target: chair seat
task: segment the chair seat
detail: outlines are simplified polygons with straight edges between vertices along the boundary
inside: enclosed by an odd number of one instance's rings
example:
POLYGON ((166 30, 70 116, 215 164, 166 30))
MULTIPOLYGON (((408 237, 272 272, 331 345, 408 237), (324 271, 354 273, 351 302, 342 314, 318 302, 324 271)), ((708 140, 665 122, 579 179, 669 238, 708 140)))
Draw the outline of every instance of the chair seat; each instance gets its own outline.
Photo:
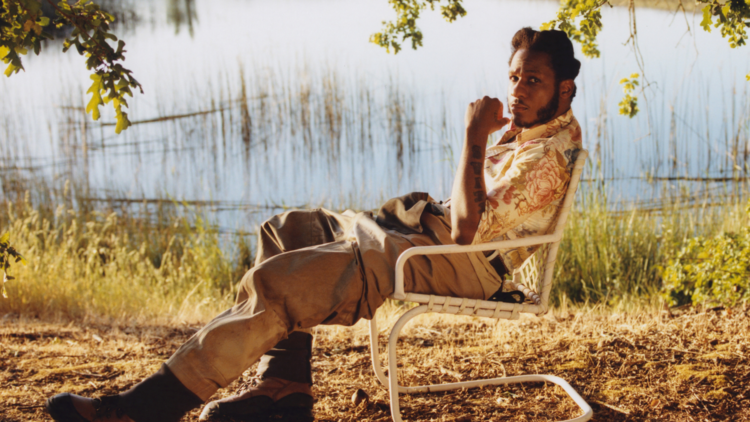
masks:
POLYGON ((448 314, 465 315, 471 315, 499 319, 518 319, 519 313, 529 313, 537 315, 545 312, 539 304, 529 303, 511 303, 452 297, 431 295, 412 293, 407 293, 405 301, 427 305, 429 312, 448 314))

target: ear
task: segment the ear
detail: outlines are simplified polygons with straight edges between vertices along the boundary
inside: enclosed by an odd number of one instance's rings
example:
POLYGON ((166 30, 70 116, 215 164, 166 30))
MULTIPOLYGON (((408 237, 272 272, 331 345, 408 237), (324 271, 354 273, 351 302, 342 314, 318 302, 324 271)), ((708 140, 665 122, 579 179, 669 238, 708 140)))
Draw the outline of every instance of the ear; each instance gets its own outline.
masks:
POLYGON ((574 90, 575 86, 575 82, 571 79, 567 79, 560 82, 559 90, 560 94, 560 97, 567 100, 571 100, 574 90))

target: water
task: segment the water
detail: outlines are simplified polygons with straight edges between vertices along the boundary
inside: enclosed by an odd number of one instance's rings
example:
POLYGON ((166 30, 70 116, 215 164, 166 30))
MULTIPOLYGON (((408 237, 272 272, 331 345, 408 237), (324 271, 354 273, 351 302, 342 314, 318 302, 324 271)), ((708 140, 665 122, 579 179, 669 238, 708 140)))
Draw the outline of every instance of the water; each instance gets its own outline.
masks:
MULTIPOLYGON (((51 43, 41 56, 25 58, 26 72, 0 81, 0 162, 3 196, 12 191, 13 180, 42 178, 55 185, 71 179, 80 198, 125 202, 162 198, 205 206, 224 228, 247 230, 285 206, 373 209, 385 199, 411 191, 428 191, 436 198, 448 197, 462 141, 465 105, 485 94, 505 99, 511 35, 522 26, 536 27, 555 16, 558 2, 472 0, 466 4, 468 16, 448 25, 436 13, 426 13, 420 26, 425 35, 425 47, 415 52, 407 47, 395 57, 366 41, 393 13, 385 0, 372 0, 164 1, 133 1, 117 3, 125 22, 116 31, 127 43, 126 63, 146 90, 130 101, 129 118, 136 124, 119 136, 114 134, 113 113, 106 109, 99 123, 84 114, 88 76, 81 56, 59 53, 60 43, 51 43)), ((743 76, 750 71, 749 46, 732 50, 716 31, 708 35, 699 27, 700 14, 687 16, 690 33, 682 15, 659 10, 637 9, 638 29, 648 80, 647 103, 639 92, 641 114, 633 119, 617 115, 617 104, 622 96, 619 79, 639 71, 631 47, 623 44, 629 36, 627 10, 604 8, 599 59, 589 60, 576 51, 583 64, 573 109, 584 130, 584 143, 594 158, 585 178, 605 181, 611 200, 657 202, 663 195, 732 190, 747 183, 675 180, 685 178, 730 178, 748 175, 750 86, 743 76)))

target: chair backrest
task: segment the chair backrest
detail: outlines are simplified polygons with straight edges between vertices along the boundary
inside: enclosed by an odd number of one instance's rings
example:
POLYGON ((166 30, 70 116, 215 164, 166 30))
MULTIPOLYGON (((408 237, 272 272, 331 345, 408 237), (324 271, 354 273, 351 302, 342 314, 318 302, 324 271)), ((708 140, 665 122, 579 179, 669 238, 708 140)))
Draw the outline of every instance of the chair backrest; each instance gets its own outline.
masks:
POLYGON ((559 214, 553 234, 560 236, 558 241, 541 246, 533 255, 528 258, 520 268, 515 271, 514 280, 517 289, 524 291, 529 298, 542 307, 541 315, 548 311, 548 304, 557 252, 564 230, 567 217, 572 207, 579 182, 588 154, 587 150, 581 149, 573 168, 568 188, 562 205, 559 210, 559 214))

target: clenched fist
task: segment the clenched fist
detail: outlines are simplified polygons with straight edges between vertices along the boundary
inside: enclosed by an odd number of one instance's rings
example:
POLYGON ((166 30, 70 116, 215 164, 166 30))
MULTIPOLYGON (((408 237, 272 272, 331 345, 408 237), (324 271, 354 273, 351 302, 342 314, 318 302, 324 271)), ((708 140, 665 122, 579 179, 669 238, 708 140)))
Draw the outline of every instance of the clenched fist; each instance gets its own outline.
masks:
POLYGON ((488 136, 508 124, 510 119, 503 117, 503 104, 499 99, 486 96, 470 104, 467 108, 465 119, 466 130, 475 131, 481 136, 488 136))

